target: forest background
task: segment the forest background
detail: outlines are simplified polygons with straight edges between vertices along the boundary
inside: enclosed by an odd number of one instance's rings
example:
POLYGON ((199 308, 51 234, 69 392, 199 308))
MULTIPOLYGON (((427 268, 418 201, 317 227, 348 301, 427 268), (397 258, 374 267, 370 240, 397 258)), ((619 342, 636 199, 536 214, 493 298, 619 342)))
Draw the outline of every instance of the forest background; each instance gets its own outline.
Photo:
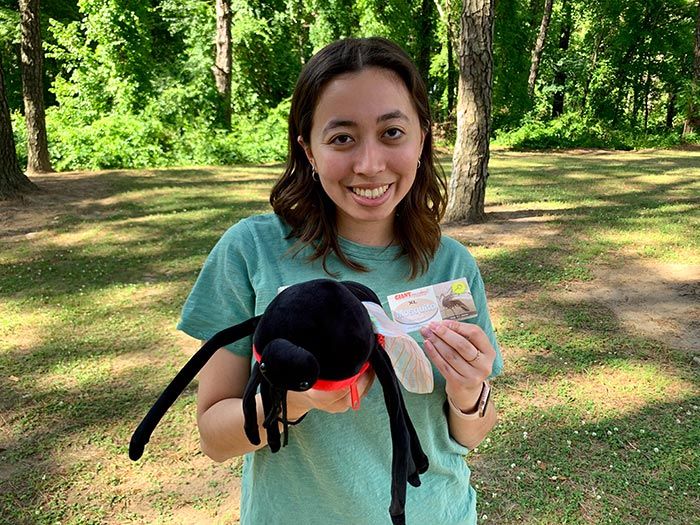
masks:
MULTIPOLYGON (((54 169, 65 170, 272 162, 282 160, 286 153, 286 121, 293 84, 303 64, 323 45, 342 36, 382 35, 399 42, 416 61, 429 88, 438 141, 450 148, 455 141, 460 0, 311 0, 232 0, 232 82, 230 104, 223 108, 213 72, 215 61, 216 18, 214 0, 53 0, 42 4, 41 23, 44 52, 44 94, 50 158, 54 169)), ((667 147, 699 140, 697 132, 683 125, 698 95, 693 83, 693 50, 698 2, 688 0, 496 0, 495 9, 492 132, 495 143, 517 148, 613 148, 667 147)), ((27 152, 19 59, 20 26, 17 0, 0 0, 0 47, 4 60, 6 90, 20 164, 26 164, 27 152)))

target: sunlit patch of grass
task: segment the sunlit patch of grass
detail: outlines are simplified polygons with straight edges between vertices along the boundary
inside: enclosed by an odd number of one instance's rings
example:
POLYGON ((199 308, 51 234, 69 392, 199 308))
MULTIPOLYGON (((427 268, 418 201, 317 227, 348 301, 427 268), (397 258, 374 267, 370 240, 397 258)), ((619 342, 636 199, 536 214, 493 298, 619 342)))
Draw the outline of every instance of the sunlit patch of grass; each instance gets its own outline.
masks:
MULTIPOLYGON (((613 312, 594 302, 563 303, 554 299, 556 291, 575 288, 604 263, 624 263, 625 256, 696 263, 699 229, 696 203, 700 166, 698 153, 666 152, 577 155, 498 152, 492 156, 486 210, 501 224, 522 226, 522 242, 512 235, 507 244, 480 242, 473 247, 488 287, 507 368, 493 385, 502 422, 482 445, 468 457, 479 493, 479 514, 484 524, 686 524, 688 516, 700 514, 699 487, 700 387, 686 355, 624 330, 613 312)), ((195 384, 190 386, 159 425, 140 463, 127 460, 130 433, 197 344, 173 333, 179 310, 209 250, 228 226, 251 214, 269 211, 268 192, 280 166, 106 172, 94 181, 102 186, 98 197, 86 197, 28 238, 0 239, 0 391, 0 507, 10 523, 149 523, 236 522, 237 507, 230 495, 241 474, 241 460, 215 465, 200 453, 195 422, 195 384)), ((474 225, 459 239, 468 244, 474 225)))

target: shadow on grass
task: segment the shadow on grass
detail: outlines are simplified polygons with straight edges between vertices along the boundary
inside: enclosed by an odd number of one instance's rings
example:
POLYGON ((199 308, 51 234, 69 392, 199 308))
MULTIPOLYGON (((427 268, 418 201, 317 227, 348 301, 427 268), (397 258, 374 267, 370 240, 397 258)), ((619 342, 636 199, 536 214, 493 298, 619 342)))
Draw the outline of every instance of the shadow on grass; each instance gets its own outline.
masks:
POLYGON ((697 495, 700 476, 696 467, 700 458, 696 443, 700 433, 698 424, 700 396, 688 396, 677 402, 653 403, 618 417, 601 418, 592 423, 585 411, 574 405, 565 403, 545 409, 537 407, 507 414, 507 420, 492 432, 490 446, 480 448, 470 461, 473 467, 473 480, 480 488, 479 508, 489 516, 489 521, 500 524, 563 523, 587 523, 687 525, 700 513, 700 499, 697 495))
MULTIPOLYGON (((7 417, 8 438, 0 436, 0 505, 19 507, 15 515, 31 520, 31 511, 40 506, 53 486, 41 479, 42 472, 65 469, 58 454, 88 438, 115 454, 125 453, 129 435, 186 357, 158 329, 173 321, 207 253, 226 228, 239 219, 268 209, 267 191, 279 168, 238 167, 228 170, 198 168, 139 172, 119 171, 42 179, 56 192, 33 198, 28 205, 46 209, 46 218, 61 214, 58 223, 44 222, 45 237, 8 241, 0 268, 0 293, 4 302, 20 310, 47 312, 50 321, 32 328, 35 338, 24 348, 0 352, 0 412, 7 417), (124 355, 140 359, 133 366, 118 371, 100 364, 124 355), (114 291, 128 298, 112 307, 103 298, 114 291), (42 379, 49 374, 65 378, 64 383, 48 384, 42 379), (150 296, 146 283, 165 287, 150 296), (76 236, 65 245, 53 235, 76 236), (81 239, 81 231, 96 230, 81 239)), ((614 505, 640 524, 664 516, 680 520, 682 508, 700 511, 698 500, 685 498, 681 491, 698 487, 684 469, 699 459, 688 443, 699 438, 698 424, 690 427, 673 424, 681 416, 680 404, 652 402, 638 410, 602 420, 582 431, 580 421, 585 415, 585 403, 507 412, 508 420, 493 437, 493 452, 477 456, 476 477, 486 479, 503 499, 494 498, 491 523, 523 523, 507 510, 533 515, 532 502, 542 506, 536 516, 565 515, 575 522, 597 522, 596 516, 614 516, 614 505), (525 459, 559 467, 546 477, 539 466, 527 470, 528 486, 514 488, 508 464, 525 459), (614 497, 596 507, 591 487, 602 487, 614 497), (621 484, 628 468, 631 472, 633 487, 621 484), (521 443, 522 427, 530 434, 526 443, 521 443), (662 485, 676 486, 674 495, 662 485), (641 428, 648 430, 644 437, 635 432, 641 428), (562 475, 560 484, 549 478, 562 475)), ((611 242, 592 240, 597 228, 628 228, 628 221, 649 215, 669 217, 678 212, 663 207, 682 203, 693 213, 699 208, 689 179, 656 185, 643 183, 640 190, 606 194, 568 173, 582 170, 613 182, 626 163, 606 154, 589 157, 542 156, 542 169, 535 163, 509 170, 507 179, 493 170, 496 187, 523 203, 542 200, 542 189, 525 178, 552 185, 567 179, 564 189, 547 197, 573 206, 490 213, 493 221, 511 221, 551 215, 559 233, 537 246, 495 251, 479 259, 488 287, 499 297, 516 299, 521 293, 546 291, 562 284, 590 279, 589 265, 598 255, 616 248, 611 242)), ((545 384, 575 374, 628 364, 652 364, 687 381, 694 381, 685 354, 671 351, 662 344, 632 334, 616 321, 614 313, 597 303, 559 304, 548 299, 546 311, 541 304, 517 306, 522 312, 534 307, 535 318, 507 325, 499 334, 503 346, 530 352, 517 363, 506 363, 506 373, 499 381, 506 396, 519 395, 526 383, 545 384)), ((633 159, 637 175, 697 168, 697 159, 668 157, 633 159)), ((21 224, 0 237, 27 233, 21 224)), ((700 404, 697 398, 689 395, 681 403, 700 404)), ((194 390, 191 386, 184 397, 190 402, 194 390)))

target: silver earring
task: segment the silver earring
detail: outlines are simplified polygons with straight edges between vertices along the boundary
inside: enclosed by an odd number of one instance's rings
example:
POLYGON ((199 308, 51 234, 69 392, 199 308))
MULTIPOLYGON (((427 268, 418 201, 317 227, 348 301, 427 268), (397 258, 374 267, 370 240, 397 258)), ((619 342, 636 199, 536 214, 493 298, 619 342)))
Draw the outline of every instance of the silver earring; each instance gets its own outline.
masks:
POLYGON ((420 158, 417 163, 417 168, 420 168, 421 164, 420 158))
POLYGON ((319 181, 318 177, 318 173, 315 168, 312 167, 312 176, 311 174, 312 179, 314 182, 318 182, 319 181))

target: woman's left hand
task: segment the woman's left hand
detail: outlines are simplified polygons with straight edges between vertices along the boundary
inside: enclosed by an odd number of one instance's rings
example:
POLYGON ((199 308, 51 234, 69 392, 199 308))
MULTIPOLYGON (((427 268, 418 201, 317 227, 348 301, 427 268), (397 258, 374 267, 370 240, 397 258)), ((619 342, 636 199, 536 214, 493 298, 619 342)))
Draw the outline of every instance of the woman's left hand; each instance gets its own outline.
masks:
POLYGON ((485 333, 479 326, 450 320, 433 322, 420 330, 425 340, 424 345, 427 355, 446 380, 446 394, 454 405, 466 413, 472 412, 476 407, 481 391, 483 383, 491 374, 496 352, 485 333))

